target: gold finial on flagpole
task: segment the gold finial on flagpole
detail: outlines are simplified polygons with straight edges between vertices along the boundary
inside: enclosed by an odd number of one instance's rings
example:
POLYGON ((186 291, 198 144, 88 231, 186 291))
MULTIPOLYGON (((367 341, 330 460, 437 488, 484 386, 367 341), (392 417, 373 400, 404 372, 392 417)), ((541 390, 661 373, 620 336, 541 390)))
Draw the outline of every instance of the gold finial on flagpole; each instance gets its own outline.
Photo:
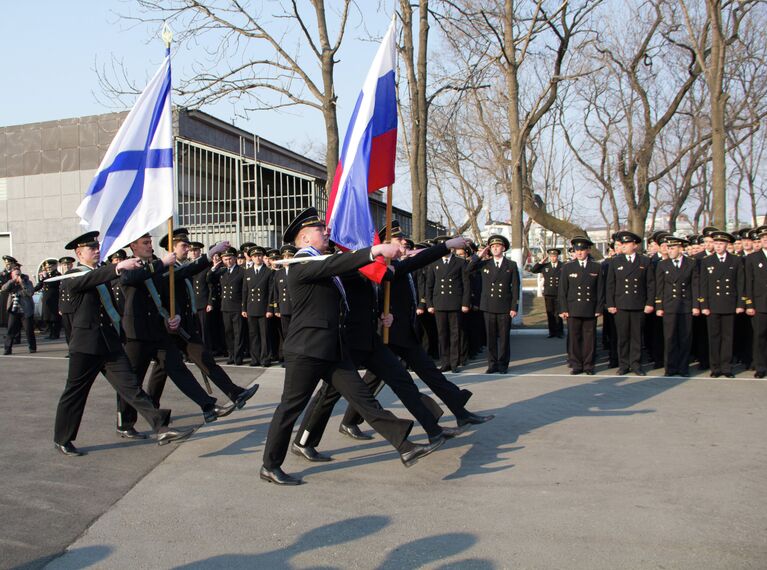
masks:
POLYGON ((170 45, 173 39, 173 32, 169 25, 167 21, 165 21, 162 28, 161 32, 161 36, 165 44, 166 48, 170 49, 170 45))

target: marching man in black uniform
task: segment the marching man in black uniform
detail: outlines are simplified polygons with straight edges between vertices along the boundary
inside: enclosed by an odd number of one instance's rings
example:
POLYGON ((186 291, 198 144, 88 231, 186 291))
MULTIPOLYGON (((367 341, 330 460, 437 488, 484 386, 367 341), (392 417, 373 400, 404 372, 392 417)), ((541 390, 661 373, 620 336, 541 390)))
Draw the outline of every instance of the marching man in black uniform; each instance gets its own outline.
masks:
POLYGON ((488 238, 488 243, 479 254, 479 258, 472 261, 470 265, 470 271, 479 271, 482 278, 482 295, 479 308, 484 314, 488 351, 488 366, 486 373, 507 373, 510 357, 510 337, 511 321, 517 314, 520 295, 520 285, 519 272, 515 262, 506 258, 504 254, 509 248, 509 241, 504 236, 495 234, 488 238), (483 259, 488 252, 492 255, 487 259, 483 259))
MULTIPOLYGON (((290 297, 288 289, 288 275, 290 270, 290 266, 279 267, 275 273, 273 281, 274 290, 273 295, 277 305, 276 315, 280 320, 283 335, 283 339, 287 337, 292 313, 290 297)), ((280 250, 283 259, 291 259, 298 250, 292 245, 288 244, 283 246, 280 250)))
POLYGON ((701 311, 706 317, 708 331, 710 376, 716 378, 723 375, 730 378, 734 377, 732 370, 732 359, 735 315, 745 312, 745 279, 743 263, 738 257, 727 252, 727 245, 733 242, 734 238, 728 233, 723 231, 713 231, 710 235, 713 241, 714 253, 703 259, 700 266, 700 295, 699 300, 701 311))
POLYGON ((223 319, 228 357, 227 364, 241 365, 245 347, 245 340, 242 329, 243 319, 242 315, 243 285, 244 268, 237 261, 237 250, 231 246, 221 254, 225 267, 220 277, 220 283, 221 297, 220 306, 223 319))
POLYGON ((562 271, 562 263, 558 260, 562 250, 558 248, 550 248, 546 250, 550 260, 545 263, 541 261, 532 266, 531 272, 538 274, 542 273, 544 278, 543 290, 543 294, 547 316, 549 334, 548 338, 563 338, 563 319, 559 316, 561 312, 558 308, 559 285, 562 271))
POLYGON ((622 231, 615 234, 616 241, 623 244, 623 255, 619 255, 609 264, 606 287, 606 302, 609 312, 614 315, 617 335, 619 365, 618 374, 624 375, 630 370, 641 376, 646 375, 641 366, 641 358, 645 316, 654 311, 655 289, 655 278, 651 258, 635 253, 642 238, 629 231, 622 231))
MULTIPOLYGON (((351 272, 373 261, 375 256, 395 257, 400 250, 395 244, 382 244, 356 251, 334 255, 322 260, 294 264, 288 274, 293 313, 289 333, 285 341, 285 382, 281 400, 272 418, 265 446, 260 479, 282 485, 299 485, 301 481, 286 474, 281 468, 289 446, 294 424, 307 404, 318 382, 323 379, 340 392, 344 398, 360 412, 365 420, 397 449, 404 464, 409 465, 433 451, 438 445, 415 445, 407 439, 413 425, 412 421, 400 419, 383 409, 358 374, 345 349, 341 328, 347 307, 345 291, 337 275, 351 272)), ((308 259, 322 254, 328 248, 328 231, 314 208, 308 208, 290 223, 284 234, 284 241, 301 248, 295 256, 308 259)))
POLYGON ((158 434, 157 438, 160 445, 187 438, 193 430, 168 429, 170 410, 156 408, 151 399, 141 388, 141 383, 134 373, 121 344, 120 317, 114 305, 109 282, 123 271, 138 269, 142 265, 138 259, 131 259, 97 268, 100 253, 97 239, 99 232, 88 232, 73 240, 64 247, 74 251, 80 263, 79 269, 84 272, 83 276, 71 278, 69 288, 75 308, 72 335, 69 347, 70 354, 68 375, 64 391, 59 401, 56 414, 54 437, 55 448, 61 453, 68 456, 84 455, 71 443, 76 439, 90 388, 99 373, 103 372, 109 382, 121 397, 141 414, 158 434))
POLYGON ((765 378, 767 374, 767 228, 763 227, 757 234, 762 249, 748 255, 745 259, 745 280, 746 312, 752 319, 753 327, 753 360, 755 371, 754 378, 765 378))
MULTIPOLYGON (((429 313, 435 315, 442 371, 458 372, 461 355, 462 338, 460 323, 461 313, 469 313, 471 291, 467 261, 450 252, 427 268, 426 281, 426 300, 429 313)), ((440 236, 436 241, 443 242, 447 240, 449 236, 440 236)))
POLYGON ((594 375, 594 367, 596 343, 596 330, 597 318, 602 314, 604 291, 602 264, 589 259, 590 249, 593 244, 587 237, 576 237, 571 240, 576 259, 563 265, 559 288, 559 297, 560 317, 567 320, 568 328, 568 360, 572 366, 571 374, 576 375, 583 372, 589 375, 594 375))
MULTIPOLYGON (((75 308, 72 303, 72 297, 68 288, 69 280, 60 281, 59 294, 59 311, 67 345, 70 343, 72 330, 72 317, 75 308)), ((58 259, 61 274, 66 274, 73 269, 75 259, 69 256, 65 256, 58 259)))
POLYGON ((59 306, 60 282, 47 282, 48 279, 61 275, 57 269, 58 262, 55 258, 46 259, 43 265, 43 270, 38 276, 39 280, 33 291, 42 290, 42 320, 47 323, 48 331, 48 339, 57 339, 60 337, 61 321, 61 317, 59 313, 59 306))
POLYGON ((684 248, 689 244, 685 238, 670 235, 662 237, 668 249, 668 258, 659 261, 656 270, 655 307, 657 316, 662 318, 664 341, 664 367, 666 376, 678 375, 684 377, 689 376, 689 364, 692 342, 692 317, 700 315, 698 298, 699 282, 699 274, 696 261, 683 255, 684 248))
POLYGON ((273 317, 273 313, 269 305, 272 293, 274 273, 264 264, 265 248, 256 246, 249 249, 248 253, 252 262, 252 266, 244 270, 242 289, 242 317, 247 319, 249 331, 250 355, 250 366, 260 366, 267 367, 271 366, 269 351, 269 343, 267 321, 273 317))

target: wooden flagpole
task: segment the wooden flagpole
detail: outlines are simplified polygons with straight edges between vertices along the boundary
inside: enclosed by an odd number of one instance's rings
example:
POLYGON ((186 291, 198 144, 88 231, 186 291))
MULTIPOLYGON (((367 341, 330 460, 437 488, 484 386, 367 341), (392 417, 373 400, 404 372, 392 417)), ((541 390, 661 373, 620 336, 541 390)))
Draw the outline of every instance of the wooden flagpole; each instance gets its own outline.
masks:
MULTIPOLYGON (((175 283, 174 264, 171 264, 169 268, 169 310, 170 318, 175 317, 175 283)), ((170 51, 170 47, 173 36, 172 31, 167 22, 164 22, 161 34, 169 55, 170 51)), ((168 251, 173 252, 173 215, 168 220, 168 251)))
MULTIPOLYGON (((390 184, 387 188, 386 221, 386 243, 390 243, 392 238, 392 185, 390 184)), ((384 287, 383 314, 388 316, 390 305, 390 293, 391 285, 390 281, 384 281, 384 287)), ((388 344, 389 338, 389 327, 383 327, 383 340, 384 344, 388 344)), ((390 265, 390 260, 386 259, 386 264, 390 265)))

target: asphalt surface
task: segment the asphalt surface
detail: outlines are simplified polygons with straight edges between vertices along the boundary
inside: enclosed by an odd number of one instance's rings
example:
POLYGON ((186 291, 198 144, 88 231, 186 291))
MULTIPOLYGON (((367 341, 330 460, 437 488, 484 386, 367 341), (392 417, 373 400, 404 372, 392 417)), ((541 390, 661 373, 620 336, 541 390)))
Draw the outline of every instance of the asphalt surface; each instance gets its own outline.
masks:
MULTIPOLYGON (((354 442, 335 431, 344 405, 338 406, 320 447, 334 462, 311 464, 289 453, 284 469, 305 479, 302 487, 282 488, 260 481, 258 475, 268 422, 281 392, 283 370, 273 367, 260 376, 261 390, 244 410, 203 428, 169 455, 167 447, 118 443, 112 434, 112 394, 104 381, 94 389, 78 443, 91 452, 85 458, 60 458, 53 454, 50 438, 53 411, 67 366, 64 360, 0 359, 4 386, 12 395, 2 401, 3 508, 14 507, 13 516, 0 518, 4 567, 24 562, 49 568, 428 568, 451 569, 552 568, 763 568, 767 567, 767 441, 764 436, 767 384, 742 371, 736 379, 664 378, 656 370, 645 377, 618 377, 603 371, 594 377, 567 375, 562 340, 526 335, 512 338, 513 360, 509 375, 485 375, 481 361, 449 378, 474 392, 468 408, 475 412, 496 414, 494 421, 472 428, 408 470, 403 467, 394 451, 379 435, 371 442, 354 442), (64 555, 49 558, 66 546, 64 555)), ((179 401, 177 390, 167 390, 182 423, 199 423, 199 415, 179 401)), ((381 402, 401 417, 408 414, 386 389, 381 402)), ((241 384, 252 369, 237 368, 231 374, 241 384)), ((416 427, 413 438, 422 442, 425 435, 416 427)), ((441 423, 455 425, 448 411, 441 423)))

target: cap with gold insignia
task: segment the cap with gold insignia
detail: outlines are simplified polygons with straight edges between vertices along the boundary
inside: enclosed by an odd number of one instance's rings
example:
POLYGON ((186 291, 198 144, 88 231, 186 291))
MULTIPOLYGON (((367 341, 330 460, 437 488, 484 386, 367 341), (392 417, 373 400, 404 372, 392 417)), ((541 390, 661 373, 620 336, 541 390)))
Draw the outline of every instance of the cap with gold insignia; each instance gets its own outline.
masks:
POLYGON ((258 255, 262 256, 266 255, 266 249, 263 247, 254 245, 247 250, 247 254, 250 256, 258 255))
MULTIPOLYGON (((185 228, 177 228, 173 230, 173 238, 172 240, 174 245, 181 242, 188 244, 190 243, 188 230, 185 228)), ((159 240, 159 245, 164 249, 168 250, 168 235, 166 234, 159 240)))
POLYGON ((500 244, 504 247, 504 251, 508 250, 510 246, 509 241, 505 236, 498 234, 494 234, 488 237, 487 244, 489 246, 496 244, 500 244))
POLYGON ((432 243, 435 245, 443 243, 451 239, 451 237, 447 235, 442 235, 438 236, 435 236, 437 237, 431 239, 432 243))
POLYGON ((717 228, 713 226, 707 226, 702 229, 701 235, 704 237, 711 237, 711 235, 715 232, 721 231, 717 228))
POLYGON ((221 253, 221 258, 236 256, 237 254, 237 250, 233 247, 230 246, 221 253))
POLYGON ((281 255, 280 256, 280 251, 276 249, 268 249, 266 253, 267 257, 272 260, 276 260, 280 259, 281 255))
POLYGON ((756 239, 759 239, 767 235, 767 225, 763 225, 756 228, 755 227, 754 233, 756 237, 756 239))
POLYGON ((300 213, 294 218, 286 229, 283 235, 283 239, 284 243, 293 243, 301 229, 308 227, 325 227, 325 222, 321 220, 315 207, 309 207, 300 213))
POLYGON ((594 245, 591 240, 584 236, 575 236, 571 241, 572 248, 577 251, 590 249, 594 245))
MULTIPOLYGON (((405 233, 402 229, 398 220, 392 220, 391 225, 391 238, 404 238, 406 237, 405 233)), ((383 243, 386 239, 386 234, 387 226, 384 225, 378 232, 379 240, 383 243)))
POLYGON ((99 235, 99 231, 91 231, 83 234, 74 239, 64 246, 66 250, 74 250, 80 247, 99 247, 99 243, 97 239, 99 235))
POLYGON ((245 260, 246 257, 244 252, 238 252, 236 256, 238 260, 240 259, 245 260))
POLYGON ((293 257, 298 250, 296 247, 290 244, 286 244, 281 247, 279 251, 283 257, 293 257))
POLYGON ((189 244, 191 250, 201 250, 205 248, 205 246, 203 243, 195 241, 190 241, 189 244))
POLYGON ((638 235, 630 231, 625 230, 617 232, 614 236, 616 242, 625 243, 635 243, 639 244, 642 240, 638 235))
POLYGON ((48 267, 52 267, 58 265, 58 260, 54 258, 48 258, 43 261, 43 265, 48 267))
POLYGON ((669 246, 685 246, 689 245, 689 241, 685 237, 672 234, 668 234, 661 237, 662 242, 669 246))
POLYGON ((9 255, 5 255, 2 257, 3 261, 10 263, 18 263, 18 262, 13 256, 9 255))
POLYGON ((66 256, 59 258, 58 263, 62 264, 66 263, 71 264, 75 263, 75 259, 73 257, 69 256, 66 256))
POLYGON ((561 250, 560 248, 552 247, 553 248, 549 248, 545 251, 549 254, 554 254, 561 255, 561 250))
POLYGON ((708 235, 715 241, 725 242, 728 243, 732 243, 735 241, 733 236, 729 233, 724 231, 717 230, 717 231, 712 232, 708 235))
POLYGON ((742 239, 750 239, 750 232, 754 229, 749 227, 745 227, 740 229, 735 233, 742 239))
POLYGON ((253 242, 245 242, 240 245, 239 250, 241 252, 245 253, 249 252, 250 249, 256 246, 257 245, 253 242))
POLYGON ((126 253, 124 250, 120 249, 108 256, 108 260, 111 262, 115 259, 121 260, 125 260, 127 257, 126 253))

